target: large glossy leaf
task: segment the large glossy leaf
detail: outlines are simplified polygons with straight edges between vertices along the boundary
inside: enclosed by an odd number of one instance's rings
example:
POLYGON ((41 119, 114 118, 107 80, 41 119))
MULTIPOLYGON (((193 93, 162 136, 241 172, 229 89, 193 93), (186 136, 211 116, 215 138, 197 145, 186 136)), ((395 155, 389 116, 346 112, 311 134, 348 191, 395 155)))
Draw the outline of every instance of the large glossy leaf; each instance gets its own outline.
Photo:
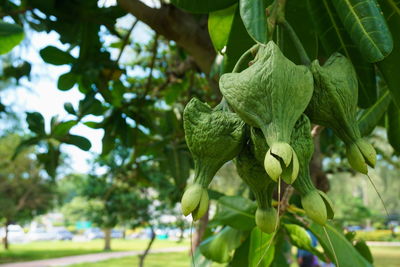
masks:
POLYGON ((74 62, 75 58, 68 53, 56 47, 52 46, 47 46, 40 51, 40 54, 43 60, 48 63, 55 65, 59 65, 70 64, 74 62))
POLYGON ((220 53, 227 44, 231 30, 232 25, 237 6, 236 4, 232 6, 222 10, 217 11, 210 13, 208 20, 208 29, 210 37, 215 49, 220 53))
POLYGON ((239 267, 248 266, 248 258, 250 246, 250 238, 246 238, 244 242, 236 249, 233 257, 231 261, 227 267, 239 267))
POLYGON ((68 134, 71 128, 77 124, 77 121, 71 120, 69 121, 67 121, 56 124, 51 134, 54 138, 61 138, 68 134))
MULTIPOLYGON (((313 21, 312 16, 308 15, 309 13, 308 7, 304 1, 287 1, 285 9, 285 18, 295 31, 307 54, 311 60, 318 58, 323 58, 323 56, 321 57, 323 50, 318 48, 318 40, 317 33, 313 25, 313 21), (303 14, 307 14, 306 16, 303 14)), ((301 59, 294 43, 287 29, 283 29, 284 37, 282 45, 285 56, 297 64, 304 64, 301 59)))
POLYGON ((357 250, 365 259, 371 263, 373 263, 373 257, 371 252, 368 246, 364 240, 357 240, 354 246, 357 250))
POLYGON ((241 244, 241 240, 245 234, 243 232, 227 226, 219 232, 203 241, 200 245, 200 250, 203 255, 207 258, 216 262, 222 263, 226 263, 231 259, 232 255, 232 251, 239 247, 241 244))
POLYGON ((24 150, 33 145, 37 145, 42 139, 41 137, 35 136, 22 141, 23 142, 19 143, 14 152, 13 157, 12 155, 12 160, 13 160, 24 150))
POLYGON ((335 52, 339 52, 351 60, 357 74, 359 86, 358 105, 362 108, 367 108, 373 104, 377 99, 377 92, 375 72, 373 64, 368 63, 362 56, 360 52, 354 44, 345 29, 337 14, 335 9, 329 0, 308 0, 307 2, 313 23, 323 48, 328 56, 335 52))
POLYGON ((386 125, 387 130, 387 134, 389 142, 396 152, 398 154, 400 154, 400 109, 392 102, 389 106, 388 112, 387 115, 387 127, 386 125))
POLYGON ((362 136, 364 136, 369 135, 378 124, 384 115, 391 101, 391 97, 389 91, 385 91, 375 104, 362 112, 360 117, 358 120, 358 125, 362 136))
POLYGON ((250 248, 248 258, 249 256, 249 267, 266 266, 270 265, 274 258, 275 249, 274 238, 274 234, 269 234, 263 233, 257 226, 251 231, 250 240, 250 248))
POLYGON ((224 55, 224 64, 223 71, 224 73, 232 71, 234 67, 241 55, 255 44, 254 40, 249 36, 243 24, 242 20, 240 16, 239 10, 237 7, 234 17, 232 25, 232 29, 229 36, 225 54, 224 55))
POLYGON ((393 49, 393 43, 391 35, 380 9, 375 0, 332 0, 339 16, 351 38, 367 61, 372 63, 383 60, 393 49))
POLYGON ((394 47, 392 52, 382 61, 378 62, 377 65, 385 80, 392 95, 394 101, 398 108, 400 108, 400 77, 399 73, 400 65, 400 36, 399 32, 400 26, 400 0, 380 0, 379 2, 385 17, 386 17, 390 31, 392 32, 394 47))
POLYGON ((292 244, 300 249, 309 251, 310 252, 322 259, 324 259, 324 257, 323 253, 319 251, 312 245, 312 241, 310 236, 307 232, 306 229, 298 225, 294 224, 284 224, 284 227, 286 231, 287 232, 292 244))
POLYGON ((85 151, 87 151, 91 148, 91 144, 89 140, 86 138, 81 136, 69 134, 60 140, 62 141, 62 142, 76 146, 85 151))
POLYGON ((213 220, 215 222, 224 225, 228 225, 234 228, 242 230, 248 230, 252 229, 255 225, 255 219, 254 215, 257 208, 257 205, 252 201, 246 198, 239 196, 223 196, 218 199, 218 211, 216 215, 213 220))
POLYGON ((326 230, 328 234, 329 240, 322 226, 313 223, 308 227, 311 231, 316 237, 331 261, 335 262, 335 254, 338 261, 338 266, 343 267, 373 267, 368 261, 363 258, 360 254, 346 238, 342 233, 329 224, 326 224, 326 230))
POLYGON ((75 84, 78 80, 78 76, 70 71, 59 76, 57 84, 58 89, 65 91, 71 89, 75 84))
POLYGON ((267 43, 268 39, 268 32, 266 11, 267 5, 267 1, 263 0, 240 0, 240 14, 245 27, 250 36, 256 41, 262 43, 267 43))
POLYGON ((238 1, 236 0, 171 0, 171 3, 184 10, 188 11, 192 13, 204 13, 204 14, 223 9, 228 7, 236 3, 238 1))
POLYGON ((7 53, 10 51, 23 40, 24 36, 24 34, 23 29, 19 26, 15 24, 5 23, 7 22, 0 21, 0 55, 3 54, 7 53))
POLYGON ((287 255, 291 253, 291 246, 287 240, 286 236, 284 235, 283 231, 281 231, 277 233, 275 244, 275 252, 273 261, 270 266, 271 267, 290 267, 290 262, 289 264, 290 259, 287 258, 287 255))
POLYGON ((46 135, 45 130, 44 119, 42 115, 40 113, 36 112, 27 112, 27 116, 26 120, 28 124, 28 128, 33 132, 40 136, 42 136, 46 135))

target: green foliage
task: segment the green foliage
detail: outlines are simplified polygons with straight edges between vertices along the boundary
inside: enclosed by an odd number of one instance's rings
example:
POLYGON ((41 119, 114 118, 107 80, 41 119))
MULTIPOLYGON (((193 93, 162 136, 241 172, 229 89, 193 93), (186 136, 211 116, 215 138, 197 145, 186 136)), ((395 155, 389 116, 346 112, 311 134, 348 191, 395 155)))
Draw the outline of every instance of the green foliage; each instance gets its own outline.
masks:
POLYGON ((200 0, 172 0, 171 2, 178 7, 193 13, 207 13, 229 7, 231 5, 238 1, 236 0, 221 0, 217 1, 209 0, 204 1, 200 0))
POLYGON ((240 14, 247 31, 252 38, 257 42, 263 43, 267 43, 268 39, 267 17, 266 12, 267 5, 267 1, 261 0, 263 1, 241 0, 240 3, 240 14))
POLYGON ((344 0, 346 1, 333 0, 332 2, 334 5, 342 22, 356 45, 368 62, 375 62, 383 60, 393 49, 393 43, 391 34, 386 24, 386 22, 380 9, 375 0, 344 0))
POLYGON ((53 46, 46 46, 48 47, 44 48, 40 51, 40 54, 43 60, 48 63, 55 65, 59 65, 70 64, 74 63, 75 59, 74 57, 73 57, 68 53, 61 50, 60 49, 53 46))
POLYGON ((22 138, 15 134, 6 136, 0 138, 0 166, 2 166, 0 173, 0 219, 8 222, 23 223, 28 221, 35 216, 45 213, 54 205, 53 201, 55 197, 54 183, 50 180, 43 177, 41 170, 37 165, 33 156, 33 150, 26 150, 18 155, 15 160, 11 160, 12 153, 22 138))
POLYGON ((23 29, 19 25, 8 23, 1 21, 0 22, 0 55, 3 54, 7 53, 10 51, 22 41, 24 37, 24 33, 23 29))

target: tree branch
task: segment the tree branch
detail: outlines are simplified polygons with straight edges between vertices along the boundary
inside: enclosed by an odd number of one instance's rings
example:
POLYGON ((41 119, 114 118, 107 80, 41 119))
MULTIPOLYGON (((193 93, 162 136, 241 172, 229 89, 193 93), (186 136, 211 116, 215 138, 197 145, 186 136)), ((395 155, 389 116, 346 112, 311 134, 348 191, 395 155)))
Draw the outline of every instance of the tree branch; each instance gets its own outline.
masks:
POLYGON ((196 19, 191 15, 170 5, 163 4, 160 8, 152 8, 137 0, 118 0, 119 6, 126 11, 134 16, 139 20, 146 24, 159 34, 170 40, 174 41, 180 46, 184 48, 188 53, 192 55, 196 63, 203 72, 209 73, 216 54, 214 50, 206 27, 201 26, 198 19, 196 19))

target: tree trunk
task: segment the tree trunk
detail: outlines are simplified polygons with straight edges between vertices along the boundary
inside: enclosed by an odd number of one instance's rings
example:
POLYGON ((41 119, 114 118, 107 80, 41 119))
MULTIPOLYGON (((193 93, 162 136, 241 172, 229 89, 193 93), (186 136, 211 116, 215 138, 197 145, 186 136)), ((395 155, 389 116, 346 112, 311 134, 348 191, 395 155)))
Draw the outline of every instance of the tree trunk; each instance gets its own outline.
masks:
POLYGON ((192 250, 191 252, 193 256, 194 254, 196 249, 200 244, 207 227, 209 219, 209 209, 208 207, 206 214, 201 218, 200 219, 193 238, 192 239, 192 250))
POLYGON ((103 230, 104 234, 104 251, 110 251, 111 249, 111 229, 108 228, 103 230))
POLYGON ((8 234, 8 227, 10 223, 9 224, 9 220, 6 220, 5 227, 5 235, 3 241, 4 249, 7 250, 9 249, 8 234))
POLYGON ((153 228, 151 226, 151 237, 150 242, 149 242, 147 247, 141 256, 140 254, 139 257, 139 267, 143 267, 144 266, 144 262, 145 258, 148 254, 150 250, 152 245, 155 240, 156 235, 153 228))

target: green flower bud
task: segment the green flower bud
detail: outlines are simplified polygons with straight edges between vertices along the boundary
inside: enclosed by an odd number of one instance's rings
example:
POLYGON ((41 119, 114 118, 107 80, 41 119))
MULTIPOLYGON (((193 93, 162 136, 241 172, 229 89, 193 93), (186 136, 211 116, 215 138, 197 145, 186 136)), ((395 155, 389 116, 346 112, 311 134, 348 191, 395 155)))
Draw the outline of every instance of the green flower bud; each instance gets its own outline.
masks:
POLYGON ((195 221, 201 218, 207 211, 209 202, 209 198, 208 193, 206 189, 203 189, 200 201, 198 206, 197 207, 192 213, 193 220, 195 221))
POLYGON ((204 190, 201 185, 197 184, 193 184, 187 188, 182 197, 181 204, 182 213, 186 216, 193 212, 199 205, 203 194, 203 190, 204 190))
POLYGON ((356 143, 352 143, 346 147, 346 153, 349 163, 350 164, 352 168, 361 173, 366 174, 368 173, 368 168, 364 157, 356 143))
POLYGON ((256 223, 256 224, 260 229, 262 231, 269 234, 273 233, 277 228, 277 224, 279 224, 279 220, 277 212, 274 208, 270 207, 265 209, 258 208, 255 215, 256 223))
POLYGON ((356 143, 362 154, 367 164, 372 167, 375 167, 376 161, 376 152, 372 145, 367 142, 363 139, 358 139, 356 142, 356 143))
POLYGON ((306 195, 302 196, 301 201, 303 207, 308 217, 312 219, 315 222, 321 225, 325 225, 327 220, 327 211, 324 200, 323 199, 320 194, 317 190, 309 191, 306 195))

